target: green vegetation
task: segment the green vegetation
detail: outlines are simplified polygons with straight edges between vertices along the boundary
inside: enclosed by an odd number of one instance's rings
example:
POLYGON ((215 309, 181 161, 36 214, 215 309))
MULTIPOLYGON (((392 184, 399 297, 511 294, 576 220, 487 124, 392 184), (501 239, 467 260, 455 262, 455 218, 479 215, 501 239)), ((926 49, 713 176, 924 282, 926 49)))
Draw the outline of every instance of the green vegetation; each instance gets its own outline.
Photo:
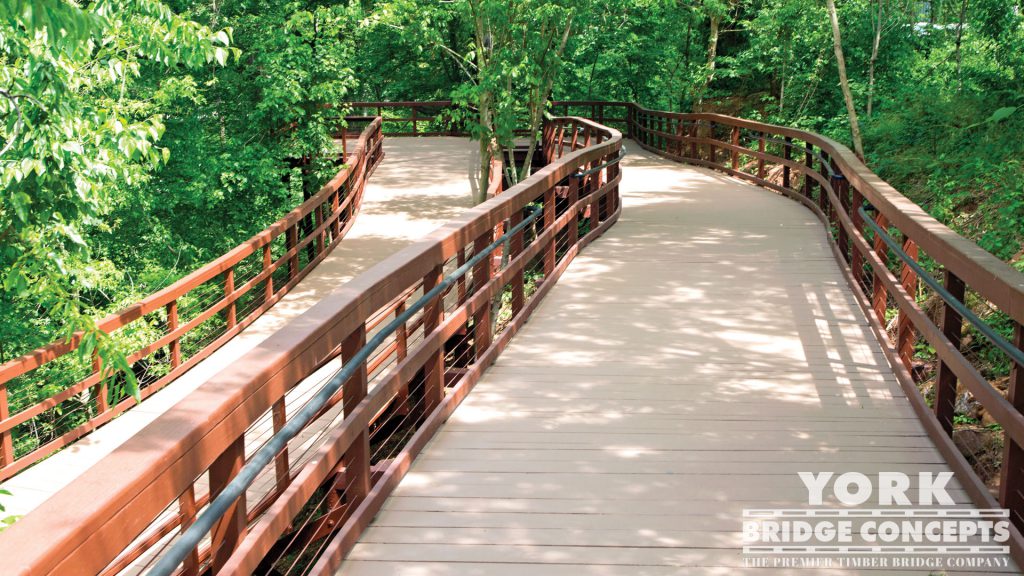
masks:
MULTIPOLYGON (((479 139, 482 161, 510 152, 515 128, 538 126, 548 99, 632 100, 654 109, 714 111, 811 129, 853 145, 855 120, 868 165, 927 210, 999 257, 1024 270, 1024 144, 1017 136, 1024 127, 1024 11, 1021 0, 850 0, 835 7, 841 45, 831 23, 828 3, 805 0, 497 0, 283 1, 102 0, 94 2, 0 0, 0 175, 4 184, 0 214, 0 363, 79 329, 88 333, 80 357, 52 364, 46 387, 55 389, 88 366, 95 348, 111 368, 126 367, 114 344, 93 330, 94 320, 178 279, 258 231, 311 194, 333 171, 331 138, 348 101, 453 99, 459 106, 453 114, 479 139), (840 53, 848 82, 840 84, 840 53)), ((513 181, 529 175, 525 167, 508 174, 513 181)))

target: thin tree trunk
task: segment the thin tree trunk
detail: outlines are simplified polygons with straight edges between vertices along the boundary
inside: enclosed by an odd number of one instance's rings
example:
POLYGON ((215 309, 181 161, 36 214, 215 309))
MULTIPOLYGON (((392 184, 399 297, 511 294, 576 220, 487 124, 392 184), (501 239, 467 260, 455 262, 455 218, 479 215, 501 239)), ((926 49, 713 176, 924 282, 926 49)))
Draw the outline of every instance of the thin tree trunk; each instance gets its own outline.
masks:
POLYGON ((957 70, 958 92, 962 91, 962 54, 961 50, 963 33, 968 5, 968 0, 962 0, 961 8, 959 16, 957 35, 955 44, 956 64, 957 70))
POLYGON ((707 56, 706 70, 706 74, 698 93, 695 108, 700 108, 703 102, 704 94, 709 86, 714 77, 715 65, 716 65, 717 47, 721 17, 716 15, 711 17, 707 56))
POLYGON ((839 23, 834 0, 825 0, 831 21, 834 44, 834 48, 841 86, 849 118, 850 129, 855 151, 859 158, 864 159, 864 153, 859 123, 851 90, 848 81, 844 56, 842 47, 839 23))
POLYGON ((880 41, 883 27, 884 9, 884 0, 877 0, 878 4, 876 16, 874 23, 874 33, 871 56, 869 62, 869 75, 866 114, 870 118, 873 112, 873 101, 875 81, 875 68, 879 53, 880 41))

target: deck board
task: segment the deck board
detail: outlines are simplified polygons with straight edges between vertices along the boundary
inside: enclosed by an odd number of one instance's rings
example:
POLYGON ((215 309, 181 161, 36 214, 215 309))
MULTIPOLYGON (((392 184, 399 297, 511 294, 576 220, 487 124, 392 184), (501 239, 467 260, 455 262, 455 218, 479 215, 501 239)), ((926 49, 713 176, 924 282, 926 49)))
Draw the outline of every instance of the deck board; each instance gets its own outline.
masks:
MULTIPOLYGON (((427 447, 338 571, 340 575, 448 575, 877 574, 928 574, 929 570, 860 569, 744 569, 740 529, 744 507, 803 508, 808 501, 797 471, 936 472, 949 470, 912 410, 831 254, 821 223, 798 203, 713 172, 672 163, 627 145, 630 151, 623 170, 623 214, 620 221, 575 259, 529 321, 427 447)), ((971 504, 954 479, 948 491, 962 508, 971 504)), ((949 572, 980 573, 985 569, 965 568, 949 572)), ((1017 572, 1014 565, 992 572, 1017 572)))

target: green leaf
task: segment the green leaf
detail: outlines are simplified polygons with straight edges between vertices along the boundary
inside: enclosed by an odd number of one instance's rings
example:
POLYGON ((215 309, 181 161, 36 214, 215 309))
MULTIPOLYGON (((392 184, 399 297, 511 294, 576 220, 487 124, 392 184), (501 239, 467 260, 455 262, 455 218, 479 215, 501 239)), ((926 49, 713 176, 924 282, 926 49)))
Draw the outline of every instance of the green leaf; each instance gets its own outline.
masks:
POLYGON ((998 109, 997 109, 987 121, 994 123, 1000 122, 1006 119, 1014 113, 1017 109, 1017 107, 1003 107, 998 109))

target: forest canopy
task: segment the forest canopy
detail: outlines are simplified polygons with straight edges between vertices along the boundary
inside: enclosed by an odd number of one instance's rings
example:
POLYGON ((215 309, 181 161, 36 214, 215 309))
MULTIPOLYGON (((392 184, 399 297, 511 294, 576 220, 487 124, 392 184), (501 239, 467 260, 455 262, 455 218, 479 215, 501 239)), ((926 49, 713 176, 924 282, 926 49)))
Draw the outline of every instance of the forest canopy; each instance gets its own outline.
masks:
MULTIPOLYGON (((241 242, 301 202, 333 173, 332 134, 349 101, 452 100, 480 143, 483 158, 503 153, 517 127, 538 125, 550 99, 628 100, 656 109, 717 112, 817 131, 853 146, 855 117, 867 165, 932 214, 994 254, 1024 270, 1024 145, 1017 136, 1024 125, 1024 17, 1021 0, 715 0, 693 1, 661 0, 410 0, 339 2, 247 0, 102 0, 94 2, 0 0, 0 173, 4 187, 0 215, 0 363, 77 330, 90 330, 95 318, 161 288, 241 242)), ((83 354, 106 344, 97 334, 83 354)))

